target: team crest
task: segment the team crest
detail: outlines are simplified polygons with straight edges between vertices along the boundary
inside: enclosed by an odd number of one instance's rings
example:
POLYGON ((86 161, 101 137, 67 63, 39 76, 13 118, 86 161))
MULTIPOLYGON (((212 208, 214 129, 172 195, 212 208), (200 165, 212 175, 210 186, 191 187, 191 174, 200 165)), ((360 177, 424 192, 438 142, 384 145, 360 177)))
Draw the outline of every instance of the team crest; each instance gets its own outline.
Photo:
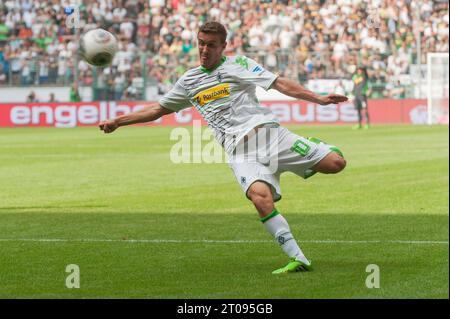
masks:
POLYGON ((283 236, 279 236, 278 235, 277 240, 280 245, 283 245, 286 241, 286 240, 283 236))

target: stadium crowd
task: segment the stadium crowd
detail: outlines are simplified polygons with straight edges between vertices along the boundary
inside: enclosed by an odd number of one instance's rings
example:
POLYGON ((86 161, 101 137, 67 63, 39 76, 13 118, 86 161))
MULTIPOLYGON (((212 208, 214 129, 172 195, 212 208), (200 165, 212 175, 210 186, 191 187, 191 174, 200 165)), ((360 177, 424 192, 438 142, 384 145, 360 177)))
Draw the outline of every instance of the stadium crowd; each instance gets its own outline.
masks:
POLYGON ((166 92, 178 77, 189 68, 197 66, 196 32, 200 24, 208 20, 216 20, 226 25, 229 32, 227 54, 244 54, 259 61, 269 69, 281 74, 304 82, 310 79, 329 78, 350 78, 357 66, 366 66, 372 83, 385 84, 383 94, 389 95, 399 91, 400 75, 409 73, 411 65, 416 63, 416 32, 420 29, 422 62, 426 62, 426 52, 448 52, 448 0, 374 0, 369 2, 361 0, 251 1, 241 0, 110 0, 84 1, 80 8, 82 27, 78 29, 79 34, 99 26, 116 34, 120 40, 119 49, 111 67, 95 70, 77 57, 77 39, 74 29, 66 25, 68 0, 0 0, 0 85, 71 84, 77 71, 78 85, 93 85, 98 88, 108 88, 114 99, 139 98, 139 88, 149 83, 158 85, 160 94, 166 92))

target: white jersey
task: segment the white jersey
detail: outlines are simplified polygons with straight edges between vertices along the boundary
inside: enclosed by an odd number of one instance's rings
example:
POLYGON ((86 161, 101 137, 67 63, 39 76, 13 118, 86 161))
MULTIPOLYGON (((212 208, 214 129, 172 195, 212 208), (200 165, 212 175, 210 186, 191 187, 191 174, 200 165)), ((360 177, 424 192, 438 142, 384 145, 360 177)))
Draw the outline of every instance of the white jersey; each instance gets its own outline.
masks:
POLYGON ((200 66, 189 70, 177 81, 175 85, 158 103, 163 107, 176 112, 189 107, 194 106, 212 129, 217 140, 230 155, 238 141, 256 126, 268 123, 278 123, 276 116, 267 108, 261 107, 255 94, 256 85, 268 90, 278 76, 266 70, 254 61, 244 56, 234 56, 232 57, 222 57, 220 65, 213 70, 208 70, 200 66))

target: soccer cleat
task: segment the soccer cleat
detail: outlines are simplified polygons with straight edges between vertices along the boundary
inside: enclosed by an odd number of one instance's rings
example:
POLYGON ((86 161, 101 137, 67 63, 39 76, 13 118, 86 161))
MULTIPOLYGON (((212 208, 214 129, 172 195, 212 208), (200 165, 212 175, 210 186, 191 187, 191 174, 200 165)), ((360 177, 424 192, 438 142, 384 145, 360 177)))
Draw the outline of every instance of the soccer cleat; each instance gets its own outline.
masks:
POLYGON ((365 124, 364 129, 369 129, 370 125, 369 127, 369 124, 365 124))
POLYGON ((357 130, 357 129, 361 129, 362 127, 362 125, 360 124, 353 126, 352 129, 357 130))
POLYGON ((311 262, 310 261, 309 265, 293 258, 292 258, 288 264, 283 267, 276 270, 271 273, 274 274, 282 274, 295 272, 304 271, 311 271, 313 270, 311 262))

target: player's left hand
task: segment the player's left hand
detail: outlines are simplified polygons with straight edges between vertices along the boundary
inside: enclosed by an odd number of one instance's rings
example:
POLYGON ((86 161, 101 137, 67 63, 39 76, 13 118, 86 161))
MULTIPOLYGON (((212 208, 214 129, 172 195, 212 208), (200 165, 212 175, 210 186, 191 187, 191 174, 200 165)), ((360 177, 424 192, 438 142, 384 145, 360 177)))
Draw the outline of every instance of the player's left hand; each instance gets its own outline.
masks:
POLYGON ((347 97, 342 95, 336 94, 328 94, 330 95, 323 96, 321 97, 321 101, 320 103, 321 105, 336 104, 347 101, 348 99, 347 97))

